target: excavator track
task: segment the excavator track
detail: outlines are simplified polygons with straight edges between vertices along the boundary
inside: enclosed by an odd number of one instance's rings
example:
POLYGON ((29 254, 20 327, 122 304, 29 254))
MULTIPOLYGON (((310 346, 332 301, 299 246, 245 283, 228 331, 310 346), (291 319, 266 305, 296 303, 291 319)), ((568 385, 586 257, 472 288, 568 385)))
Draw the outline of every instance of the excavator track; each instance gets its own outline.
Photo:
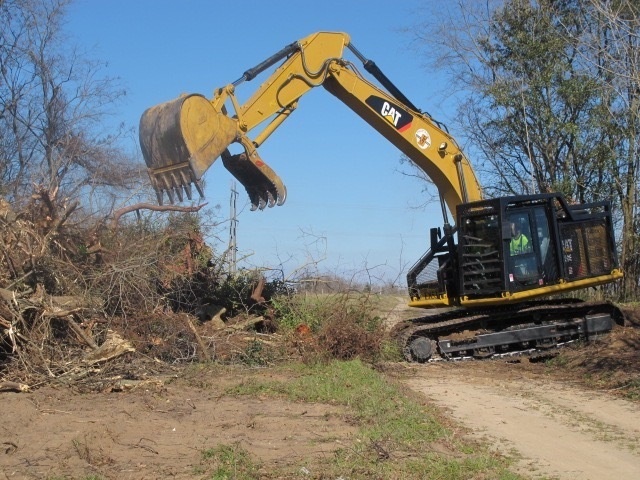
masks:
POLYGON ((496 309, 476 311, 455 310, 398 323, 391 331, 391 336, 398 341, 406 360, 414 362, 471 359, 484 359, 520 355, 532 356, 545 354, 550 350, 571 342, 582 339, 588 340, 610 331, 615 323, 624 325, 624 314, 616 305, 606 302, 582 302, 570 299, 557 301, 533 302, 496 309))

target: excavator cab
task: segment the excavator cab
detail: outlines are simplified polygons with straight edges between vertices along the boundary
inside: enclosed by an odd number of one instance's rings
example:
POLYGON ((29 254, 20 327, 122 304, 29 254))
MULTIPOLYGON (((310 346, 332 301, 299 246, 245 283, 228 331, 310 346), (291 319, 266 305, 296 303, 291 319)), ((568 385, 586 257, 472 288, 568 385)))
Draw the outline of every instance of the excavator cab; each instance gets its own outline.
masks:
POLYGON ((459 205, 457 212, 457 227, 445 235, 432 238, 432 247, 408 273, 408 283, 413 305, 426 308, 458 305, 474 306, 498 305, 513 300, 521 301, 610 282, 612 277, 619 275, 611 218, 610 206, 606 201, 572 206, 559 193, 506 197, 459 205))

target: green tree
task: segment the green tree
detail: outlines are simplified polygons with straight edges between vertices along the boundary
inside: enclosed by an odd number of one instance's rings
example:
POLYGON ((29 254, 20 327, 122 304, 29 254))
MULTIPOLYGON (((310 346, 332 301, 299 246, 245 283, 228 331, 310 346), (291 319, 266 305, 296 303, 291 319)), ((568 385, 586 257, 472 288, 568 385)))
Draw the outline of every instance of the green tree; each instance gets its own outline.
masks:
POLYGON ((624 0, 608 1, 591 0, 582 2, 584 6, 580 19, 584 34, 581 39, 584 48, 583 63, 599 80, 602 90, 602 108, 597 122, 599 127, 608 132, 603 147, 614 154, 609 165, 611 177, 610 189, 615 196, 620 214, 620 252, 621 264, 626 275, 623 285, 623 295, 630 299, 637 298, 639 292, 640 264, 640 234, 638 185, 640 178, 640 2, 636 0, 624 0))

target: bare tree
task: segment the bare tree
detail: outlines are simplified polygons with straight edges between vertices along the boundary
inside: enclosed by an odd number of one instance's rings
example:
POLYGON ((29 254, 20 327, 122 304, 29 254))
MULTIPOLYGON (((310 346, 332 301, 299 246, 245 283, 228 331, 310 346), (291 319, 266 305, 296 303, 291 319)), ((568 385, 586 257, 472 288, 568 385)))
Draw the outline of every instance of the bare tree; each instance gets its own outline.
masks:
POLYGON ((34 184, 46 190, 50 199, 83 197, 84 201, 101 193, 107 193, 137 178, 139 169, 117 145, 118 136, 123 133, 106 134, 102 123, 109 110, 125 93, 116 80, 100 74, 103 65, 80 53, 64 35, 62 24, 70 0, 3 0, 0 6, 0 193, 19 205, 28 200, 34 184))
POLYGON ((625 272, 624 293, 629 297, 636 297, 638 293, 640 272, 640 222, 638 218, 639 203, 638 186, 640 176, 640 2, 633 0, 619 0, 615 1, 587 0, 580 18, 582 30, 586 33, 581 38, 584 50, 581 59, 585 66, 601 79, 603 105, 600 125, 608 128, 606 148, 615 153, 615 157, 608 167, 613 179, 611 187, 617 198, 621 217, 621 247, 620 251, 621 263, 625 272))

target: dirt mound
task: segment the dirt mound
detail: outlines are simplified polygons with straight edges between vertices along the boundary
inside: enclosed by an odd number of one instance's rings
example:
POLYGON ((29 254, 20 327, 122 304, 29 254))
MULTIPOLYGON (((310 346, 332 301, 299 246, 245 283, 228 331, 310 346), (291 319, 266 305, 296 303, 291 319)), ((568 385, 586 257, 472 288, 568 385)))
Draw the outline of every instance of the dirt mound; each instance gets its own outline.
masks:
POLYGON ((633 327, 640 328, 640 307, 636 306, 626 306, 621 308, 625 318, 625 326, 629 326, 633 327))
POLYGON ((640 328, 632 327, 616 327, 610 334, 587 344, 574 346, 564 349, 558 357, 548 364, 548 368, 565 378, 598 389, 606 390, 623 395, 630 398, 640 398, 640 328))

